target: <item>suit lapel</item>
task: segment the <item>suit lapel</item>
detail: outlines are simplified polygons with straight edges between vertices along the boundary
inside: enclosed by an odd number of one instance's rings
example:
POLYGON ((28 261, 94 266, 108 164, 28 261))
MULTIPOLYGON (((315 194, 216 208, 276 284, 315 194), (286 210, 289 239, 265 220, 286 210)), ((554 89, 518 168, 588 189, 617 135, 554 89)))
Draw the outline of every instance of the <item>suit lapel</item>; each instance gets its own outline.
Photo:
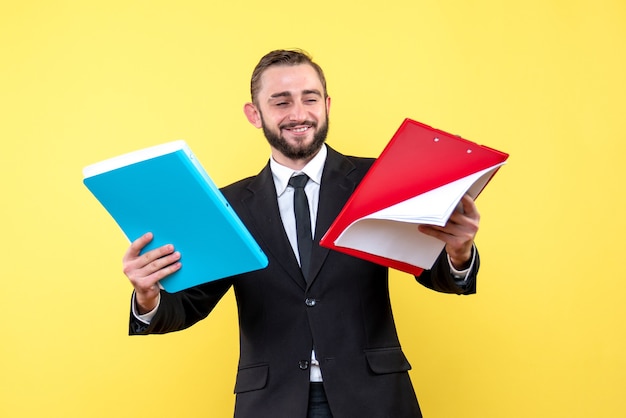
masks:
POLYGON ((247 210, 253 227, 259 238, 261 247, 270 253, 271 260, 275 260, 302 289, 306 289, 306 282, 302 274, 284 229, 277 202, 276 191, 269 164, 248 184, 248 189, 252 194, 242 202, 247 210))
MULTIPOLYGON (((251 221, 250 228, 256 232, 255 236, 259 237, 263 249, 271 253, 271 259, 276 261, 299 286, 304 290, 307 286, 284 229, 278 208, 276 192, 269 164, 247 185, 251 195, 242 201, 248 213, 248 217, 251 221)), ((322 176, 313 250, 311 261, 311 276, 308 287, 314 282, 330 250, 319 246, 319 242, 337 216, 356 187, 358 180, 349 174, 355 171, 355 166, 346 158, 328 146, 328 153, 322 176)))
POLYGON ((312 252, 311 265, 311 277, 309 283, 309 287, 313 284, 330 250, 319 245, 319 242, 339 213, 356 187, 358 180, 349 175, 355 170, 355 166, 345 157, 328 146, 328 154, 322 177, 315 233, 314 244, 312 252))

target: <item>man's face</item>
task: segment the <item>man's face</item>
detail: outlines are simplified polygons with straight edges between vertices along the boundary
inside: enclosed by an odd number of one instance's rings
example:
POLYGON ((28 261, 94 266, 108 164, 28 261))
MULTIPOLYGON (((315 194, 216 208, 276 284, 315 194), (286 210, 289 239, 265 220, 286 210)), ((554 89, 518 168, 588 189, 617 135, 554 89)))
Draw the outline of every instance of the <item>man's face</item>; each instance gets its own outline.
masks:
POLYGON ((316 71, 308 64, 293 66, 276 66, 268 68, 261 77, 261 87, 256 98, 256 109, 258 113, 257 127, 262 127, 267 139, 274 151, 291 160, 307 160, 313 157, 325 141, 328 129, 328 111, 331 99, 324 97, 323 87, 316 71))

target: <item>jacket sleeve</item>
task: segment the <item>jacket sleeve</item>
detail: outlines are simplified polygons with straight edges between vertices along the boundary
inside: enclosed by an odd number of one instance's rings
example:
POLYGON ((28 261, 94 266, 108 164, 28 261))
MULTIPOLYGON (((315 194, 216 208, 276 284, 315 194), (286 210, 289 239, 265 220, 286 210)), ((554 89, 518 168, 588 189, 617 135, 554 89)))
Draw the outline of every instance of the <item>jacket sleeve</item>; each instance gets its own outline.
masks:
POLYGON ((439 292, 466 295, 476 293, 476 287, 477 275, 480 264, 480 260, 478 252, 474 245, 474 262, 468 275, 466 283, 462 286, 457 283, 457 279, 451 273, 450 268, 445 250, 441 253, 433 266, 431 270, 425 270, 420 276, 416 276, 416 280, 421 284, 431 289, 439 292))
POLYGON ((131 309, 129 325, 129 335, 161 334, 185 329, 207 317, 231 286, 233 282, 229 279, 222 279, 175 293, 168 293, 162 289, 160 303, 156 313, 148 325, 134 316, 131 309))

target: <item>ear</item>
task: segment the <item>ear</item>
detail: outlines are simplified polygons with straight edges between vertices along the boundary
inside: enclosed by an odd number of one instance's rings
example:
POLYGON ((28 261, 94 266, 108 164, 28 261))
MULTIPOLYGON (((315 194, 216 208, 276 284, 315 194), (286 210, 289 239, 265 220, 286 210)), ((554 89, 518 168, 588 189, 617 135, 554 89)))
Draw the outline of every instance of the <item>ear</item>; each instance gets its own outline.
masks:
POLYGON ((331 100, 330 96, 327 96, 326 101, 326 111, 328 117, 330 110, 331 100))
POLYGON ((257 128, 262 128, 262 121, 260 115, 260 113, 257 108, 253 103, 245 103, 243 110, 246 117, 251 124, 257 128))

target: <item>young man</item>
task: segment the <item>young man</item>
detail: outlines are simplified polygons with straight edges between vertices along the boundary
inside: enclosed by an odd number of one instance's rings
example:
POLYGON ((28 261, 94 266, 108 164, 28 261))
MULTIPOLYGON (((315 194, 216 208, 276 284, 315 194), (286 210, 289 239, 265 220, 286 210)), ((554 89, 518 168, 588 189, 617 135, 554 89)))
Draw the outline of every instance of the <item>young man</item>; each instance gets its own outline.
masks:
MULTIPOLYGON (((157 281, 181 268, 180 255, 172 245, 139 254, 153 236, 148 233, 131 244, 124 257, 124 271, 135 289, 130 324, 130 334, 164 333, 184 329, 206 317, 232 285, 237 300, 240 330, 240 358, 235 389, 236 397, 235 416, 239 418, 358 417, 420 417, 421 413, 408 373, 411 366, 402 351, 396 332, 389 299, 387 268, 320 247, 319 241, 371 165, 374 159, 343 156, 325 144, 331 100, 327 93, 324 75, 320 67, 301 51, 279 50, 265 55, 254 70, 251 85, 252 102, 245 104, 244 113, 253 126, 263 129, 271 150, 271 160, 258 175, 225 187, 222 192, 270 259, 268 268, 217 281, 174 294, 158 290, 157 281), (302 174, 309 176, 304 187, 313 238, 306 250, 298 237, 294 198, 295 190, 289 179, 302 174)), ((444 241, 445 249, 432 269, 424 272, 416 281, 436 291, 460 294, 474 293, 479 261, 473 243, 478 228, 479 214, 472 200, 464 196, 461 210, 454 213, 445 227, 423 226, 421 230, 444 241)))

